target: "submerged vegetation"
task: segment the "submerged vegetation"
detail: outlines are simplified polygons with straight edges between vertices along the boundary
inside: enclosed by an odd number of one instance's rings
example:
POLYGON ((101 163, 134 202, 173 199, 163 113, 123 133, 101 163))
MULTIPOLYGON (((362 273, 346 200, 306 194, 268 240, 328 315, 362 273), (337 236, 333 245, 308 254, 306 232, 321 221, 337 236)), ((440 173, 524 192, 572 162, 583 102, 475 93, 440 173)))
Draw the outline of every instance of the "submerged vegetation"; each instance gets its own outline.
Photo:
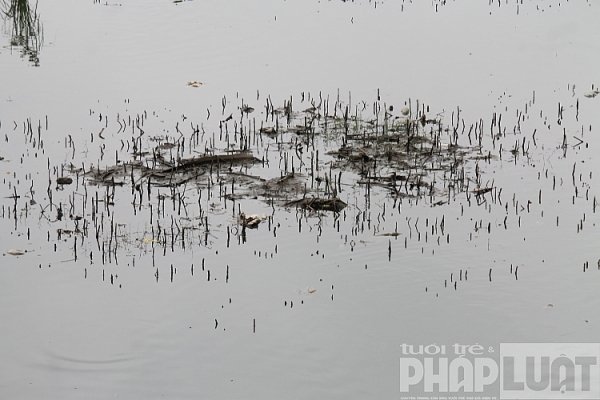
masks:
MULTIPOLYGON (((289 97, 278 107, 257 93, 254 106, 238 97, 234 105, 223 96, 221 114, 217 119, 207 110, 206 119, 200 124, 184 114, 165 127, 164 116, 156 111, 109 115, 90 109, 90 136, 64 136, 65 159, 57 165, 45 153, 45 137, 49 119, 22 123, 22 134, 31 149, 21 156, 44 160, 41 167, 48 170, 48 186, 26 174, 25 179, 5 180, 13 206, 2 205, 2 217, 14 220, 15 230, 22 230, 24 220, 34 216, 47 231, 46 238, 56 252, 64 245, 75 261, 84 256, 92 264, 99 259, 102 265, 118 264, 123 257, 135 259, 133 253, 151 254, 157 281, 158 271, 154 255, 198 249, 216 250, 246 243, 258 231, 266 230, 276 238, 286 215, 295 215, 299 233, 306 225, 320 237, 328 224, 341 236, 352 252, 357 243, 369 243, 358 237, 390 237, 385 253, 389 262, 393 259, 392 242, 400 241, 405 249, 415 243, 435 255, 437 247, 451 244, 447 212, 462 218, 466 206, 483 209, 467 239, 473 241, 483 233, 522 227, 521 214, 533 212, 531 194, 512 193, 512 201, 503 200, 503 176, 491 175, 504 165, 526 166, 547 165, 548 149, 566 159, 567 151, 587 148, 583 130, 574 136, 577 142, 571 145, 563 120, 579 121, 579 99, 569 107, 559 104, 557 122, 564 132, 542 136, 530 121, 535 109, 535 91, 528 102, 512 116, 495 112, 487 124, 482 118, 470 124, 463 119, 461 109, 434 111, 422 102, 409 100, 397 107, 380 101, 352 103, 350 94, 347 101, 302 92, 299 101, 289 97), (398 218, 406 205, 422 212, 409 211, 404 221, 398 218), (498 208, 501 214, 492 214, 492 208, 498 208)), ((597 199, 590 191, 592 172, 576 175, 577 165, 573 165, 574 205, 580 197, 588 213, 596 213, 597 199)), ((552 180, 552 191, 565 182, 545 166, 543 172, 545 180, 552 180)), ((555 132, 542 109, 538 127, 555 132)), ((457 289, 453 274, 468 279, 465 269, 450 274, 450 283, 457 289)), ((13 141, 19 133, 17 122, 5 140, 13 141)), ((541 208, 543 196, 541 186, 534 203, 541 208)), ((577 232, 584 230, 585 214, 577 224, 577 232)), ((26 255, 25 250, 16 249, 11 254, 26 255)))

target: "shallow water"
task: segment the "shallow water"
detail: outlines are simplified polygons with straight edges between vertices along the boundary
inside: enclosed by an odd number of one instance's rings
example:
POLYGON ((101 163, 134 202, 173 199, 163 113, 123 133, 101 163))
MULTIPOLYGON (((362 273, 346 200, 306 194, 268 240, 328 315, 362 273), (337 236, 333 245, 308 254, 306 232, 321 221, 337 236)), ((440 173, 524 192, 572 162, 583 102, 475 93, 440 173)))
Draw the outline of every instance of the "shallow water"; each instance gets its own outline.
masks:
MULTIPOLYGON (((528 1, 521 5, 454 2, 324 2, 270 1, 262 3, 137 1, 101 4, 61 1, 37 6, 44 37, 37 67, 9 47, 10 29, 1 37, 0 116, 2 196, 0 291, 0 390, 6 398, 366 398, 398 398, 401 344, 480 344, 497 352, 500 343, 596 342, 598 329, 598 215, 593 204, 598 193, 596 120, 600 99, 583 96, 598 86, 597 6, 587 1, 554 2, 528 1), (292 98, 295 111, 311 107, 310 99, 328 98, 361 112, 367 120, 379 93, 381 106, 410 107, 414 115, 424 107, 450 127, 459 121, 460 144, 469 147, 468 127, 481 123, 484 149, 495 157, 465 162, 465 171, 472 180, 480 170, 482 187, 497 188, 478 200, 471 191, 394 199, 388 188, 358 184, 357 172, 344 169, 339 197, 349 205, 341 213, 311 213, 249 197, 233 202, 220 198, 220 186, 190 185, 172 191, 157 187, 134 198, 128 174, 122 187, 95 186, 82 171, 132 160, 133 137, 139 137, 144 150, 185 137, 184 158, 198 156, 209 142, 222 152, 228 143, 220 138, 220 121, 233 114, 227 128, 274 123, 264 114, 268 97, 276 108, 292 98), (238 211, 270 217, 241 239, 238 211), (494 112, 502 117, 500 138, 492 142, 494 112), (73 177, 73 184, 61 187, 54 182, 61 175, 73 177), (240 117, 241 104, 254 106, 254 113, 240 117), (196 125, 200 130, 197 147, 190 146, 196 125), (28 251, 19 257, 6 253, 10 248, 28 251), (197 89, 186 84, 193 79, 204 83, 197 89), (101 202, 109 191, 115 205, 101 202), (59 221, 55 207, 61 205, 65 213, 59 221), (142 121, 144 134, 129 119, 142 121), (58 233, 86 228, 88 233, 58 233), (399 236, 378 236, 398 230, 399 236)), ((250 151, 269 160, 242 170, 247 174, 272 178, 283 174, 279 148, 290 154, 303 177, 311 171, 292 155, 296 135, 282 132, 275 138, 250 133, 250 151)), ((334 157, 323 154, 340 146, 340 137, 317 138, 324 178, 334 157)), ((309 147, 304 146, 303 161, 310 159, 309 147)), ((498 397, 498 386, 484 394, 498 397)), ((381 165, 382 176, 394 168, 381 165)), ((443 182, 443 170, 434 179, 443 182)))

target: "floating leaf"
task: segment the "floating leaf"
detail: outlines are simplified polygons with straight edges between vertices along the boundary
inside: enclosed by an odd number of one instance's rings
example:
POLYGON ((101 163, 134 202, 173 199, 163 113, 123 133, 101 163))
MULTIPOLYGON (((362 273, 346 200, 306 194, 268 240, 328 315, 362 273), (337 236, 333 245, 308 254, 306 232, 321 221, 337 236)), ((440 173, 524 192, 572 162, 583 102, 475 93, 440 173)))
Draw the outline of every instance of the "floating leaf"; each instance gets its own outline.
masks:
POLYGON ((311 294, 317 291, 315 290, 318 290, 310 286, 303 289, 297 289, 296 292, 297 294, 302 295, 311 294))

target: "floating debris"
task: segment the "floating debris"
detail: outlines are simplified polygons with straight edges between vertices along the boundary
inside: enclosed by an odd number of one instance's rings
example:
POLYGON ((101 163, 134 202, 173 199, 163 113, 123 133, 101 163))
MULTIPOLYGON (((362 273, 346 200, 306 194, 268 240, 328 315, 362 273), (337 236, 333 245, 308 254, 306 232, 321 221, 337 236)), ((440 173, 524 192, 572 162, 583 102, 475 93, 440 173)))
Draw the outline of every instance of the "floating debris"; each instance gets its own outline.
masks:
POLYGON ((584 94, 584 97, 589 98, 593 98, 597 96, 600 92, 599 90, 595 90, 591 92, 589 92, 584 94))
POLYGON ((348 205, 341 200, 337 198, 327 199, 316 198, 305 198, 297 200, 290 201, 285 204, 286 207, 290 207, 293 206, 313 210, 317 210, 332 211, 339 212, 348 205))
POLYGON ((378 236, 382 236, 386 237, 388 236, 392 237, 396 237, 402 234, 398 232, 387 232, 385 233, 375 235, 378 236))
POLYGON ((255 214, 253 215, 246 215, 246 214, 242 212, 239 217, 242 224, 244 226, 251 229, 256 229, 262 220, 261 217, 255 214))
POLYGON ((477 188, 472 191, 476 196, 479 196, 487 193, 493 190, 493 188, 489 187, 487 188, 477 188))
POLYGON ((248 161, 254 161, 256 160, 251 153, 235 153, 237 154, 232 154, 210 155, 180 160, 179 164, 176 166, 162 170, 156 171, 160 173, 169 173, 181 169, 185 169, 205 165, 224 163, 230 163, 248 161))
POLYGON ((277 133, 276 129, 273 127, 263 127, 260 129, 260 133, 263 133, 269 135, 276 135, 277 133))
POLYGON ((10 249, 6 251, 6 254, 17 256, 26 254, 25 253, 25 251, 14 249, 10 249))
POLYGON ((312 98, 311 106, 303 111, 294 111, 291 98, 278 109, 267 99, 264 126, 257 127, 249 113, 255 110, 242 100, 240 107, 241 115, 226 112, 227 102, 224 96, 219 131, 208 136, 203 128, 191 123, 192 135, 186 140, 178 122, 174 128, 181 136, 176 138, 144 136, 143 122, 147 118, 145 113, 131 122, 118 122, 120 127, 130 125, 137 136, 131 141, 122 141, 122 146, 134 159, 127 161, 121 160, 116 150, 116 163, 102 168, 79 169, 71 168, 71 173, 82 173, 94 183, 112 187, 131 184, 135 203, 154 187, 183 188, 184 192, 171 195, 178 213, 186 211, 185 187, 189 182, 201 190, 218 186, 220 198, 235 202, 243 198, 260 199, 273 206, 296 207, 312 211, 340 211, 348 205, 338 198, 348 184, 342 181, 342 174, 348 174, 358 185, 365 185, 367 195, 375 185, 387 188, 394 199, 429 197, 432 204, 442 205, 459 192, 471 191, 469 182, 475 180, 466 174, 471 171, 470 160, 490 160, 494 156, 481 152, 482 128, 471 126, 475 137, 469 136, 469 146, 458 144, 459 133, 458 126, 444 126, 440 114, 427 118, 428 107, 407 105, 395 116, 392 105, 381 109, 379 101, 374 103, 373 114, 369 119, 362 114, 368 107, 365 102, 354 110, 338 101, 331 108, 328 100, 321 98, 318 103, 312 98), (274 160, 270 155, 279 153, 280 177, 272 177, 269 170, 274 160), (327 141, 324 153, 319 154, 317 142, 327 141), (202 153, 192 158, 183 158, 185 152, 202 153), (267 176, 249 170, 259 170, 261 165, 267 176), (217 149, 219 142, 223 145, 220 155, 217 149), (159 141, 158 145, 151 145, 151 141, 159 141))
POLYGON ((200 87, 204 84, 202 82, 196 81, 191 81, 186 84, 189 86, 194 87, 198 88, 196 87, 200 87))
POLYGON ((57 177, 56 183, 60 185, 68 185, 72 183, 73 181, 73 179, 69 177, 59 177, 58 179, 57 177))
MULTIPOLYGON (((307 287, 303 289, 300 289, 296 290, 296 293, 300 295, 307 294, 311 294, 316 292, 318 290, 310 286, 307 287)), ((291 302, 291 306, 293 307, 293 302, 291 302)))

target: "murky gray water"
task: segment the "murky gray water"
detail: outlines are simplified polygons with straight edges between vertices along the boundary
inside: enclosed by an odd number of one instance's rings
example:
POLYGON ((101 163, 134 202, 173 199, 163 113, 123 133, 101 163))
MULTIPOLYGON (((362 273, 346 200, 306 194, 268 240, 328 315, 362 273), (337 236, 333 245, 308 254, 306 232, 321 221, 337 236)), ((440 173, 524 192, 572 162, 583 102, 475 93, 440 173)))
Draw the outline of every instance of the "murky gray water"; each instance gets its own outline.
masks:
MULTIPOLYGON (((1 262, 0 271, 0 390, 3 398, 401 398, 398 375, 402 344, 424 345, 481 344, 490 357, 497 357, 500 343, 597 342, 600 326, 598 226, 598 121, 600 97, 586 97, 599 87, 598 7, 589 1, 459 2, 308 2, 304 1, 218 2, 131 1, 100 3, 61 0, 29 5, 34 25, 29 40, 11 45, 16 17, 5 14, 0 56, 1 262), (371 117, 381 124, 390 105, 393 121, 403 121, 400 110, 406 106, 415 120, 424 114, 442 126, 435 149, 440 158, 427 158, 400 187, 365 183, 358 164, 329 153, 352 141, 343 132, 343 113, 347 108, 352 132, 367 132, 371 117), (212 169, 171 187, 141 168, 157 168, 155 154, 159 151, 168 161, 246 148, 261 162, 212 169), (332 196, 329 177, 345 207, 341 212, 296 209, 284 204, 304 195, 332 196), (265 196, 258 177, 275 180, 291 172, 292 162, 300 183, 281 198, 265 196), (449 186, 451 172, 433 167, 455 144, 466 153, 457 172, 468 186, 449 186), (316 105, 324 113, 313 136, 292 131, 311 114, 301 111, 316 105), (263 217, 257 229, 243 229, 238 211, 263 217), (291 100, 294 121, 272 112, 291 100), (435 191, 408 185, 418 172, 435 191), (260 126, 281 127, 275 136, 260 132, 260 126), (119 169, 102 183, 97 178, 114 166, 119 169), (73 178, 72 185, 57 185, 60 176, 73 178), (21 57, 24 46, 36 54, 21 57), (242 114, 243 104, 256 109, 242 114), (478 196, 476 189, 494 188, 478 196)), ((390 159, 370 165, 370 177, 408 174, 390 159)), ((367 144, 364 139, 351 142, 355 156, 391 151, 385 144, 367 144)), ((478 395, 498 396, 498 384, 478 395)), ((428 124, 419 131, 426 135, 439 125, 428 124)))

